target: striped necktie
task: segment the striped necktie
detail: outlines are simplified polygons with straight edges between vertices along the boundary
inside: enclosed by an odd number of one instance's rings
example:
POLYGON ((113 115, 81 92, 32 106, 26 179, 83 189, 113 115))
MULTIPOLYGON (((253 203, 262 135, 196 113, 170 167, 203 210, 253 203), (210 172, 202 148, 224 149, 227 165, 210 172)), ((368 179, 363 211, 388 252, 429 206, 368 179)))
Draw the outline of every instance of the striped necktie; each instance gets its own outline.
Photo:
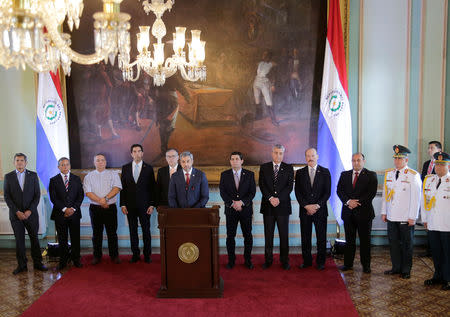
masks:
POLYGON ((64 177, 64 183, 66 191, 68 191, 69 182, 67 174, 65 174, 64 177))
POLYGON ((274 183, 277 183, 277 179, 278 175, 279 167, 277 164, 275 164, 274 169, 274 183))
POLYGON ((239 188, 239 177, 237 172, 235 172, 234 175, 235 184, 237 191, 239 188))

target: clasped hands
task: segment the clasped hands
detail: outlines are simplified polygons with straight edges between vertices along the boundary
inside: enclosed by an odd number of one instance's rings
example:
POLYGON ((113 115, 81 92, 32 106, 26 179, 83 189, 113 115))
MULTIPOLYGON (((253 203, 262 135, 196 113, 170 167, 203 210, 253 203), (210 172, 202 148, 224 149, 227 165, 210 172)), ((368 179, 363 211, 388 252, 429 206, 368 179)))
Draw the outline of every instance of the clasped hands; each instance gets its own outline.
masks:
POLYGON ((353 209, 358 207, 362 205, 361 204, 358 199, 350 199, 349 201, 348 199, 347 206, 350 208, 348 209, 353 209))
MULTIPOLYGON (((154 208, 153 206, 149 206, 146 212, 147 214, 151 215, 153 212, 154 208)), ((127 207, 126 206, 122 206, 121 209, 122 213, 125 215, 129 214, 128 213, 127 207)))
POLYGON ((242 211, 243 202, 239 200, 240 201, 236 201, 234 199, 232 205, 231 203, 231 208, 235 209, 237 211, 242 211))
POLYGON ((320 207, 320 205, 316 204, 310 204, 303 207, 306 209, 307 213, 307 215, 311 215, 310 216, 315 214, 320 207))
POLYGON ((23 212, 19 211, 16 212, 16 216, 20 219, 18 220, 24 220, 28 219, 31 214, 31 211, 29 210, 27 210, 23 212))

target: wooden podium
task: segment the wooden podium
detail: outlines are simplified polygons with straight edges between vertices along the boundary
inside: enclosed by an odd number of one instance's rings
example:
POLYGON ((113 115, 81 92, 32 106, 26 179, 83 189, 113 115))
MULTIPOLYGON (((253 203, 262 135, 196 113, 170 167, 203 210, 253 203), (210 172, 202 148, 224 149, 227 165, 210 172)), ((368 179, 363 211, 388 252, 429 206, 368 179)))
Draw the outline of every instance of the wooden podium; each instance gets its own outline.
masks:
POLYGON ((161 298, 211 298, 222 297, 223 291, 223 281, 219 274, 219 259, 218 238, 219 216, 219 205, 212 208, 167 208, 163 207, 158 209, 158 218, 160 233, 161 267, 161 286, 158 292, 157 296, 161 298))

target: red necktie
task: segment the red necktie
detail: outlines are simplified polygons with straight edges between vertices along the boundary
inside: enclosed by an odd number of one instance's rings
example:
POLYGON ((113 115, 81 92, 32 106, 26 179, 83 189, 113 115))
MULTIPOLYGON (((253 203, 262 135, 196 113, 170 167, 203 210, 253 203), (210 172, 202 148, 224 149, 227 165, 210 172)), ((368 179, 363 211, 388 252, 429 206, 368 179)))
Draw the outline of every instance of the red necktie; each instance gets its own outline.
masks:
POLYGON ((190 180, 189 173, 184 174, 186 175, 186 185, 189 185, 190 180))
POLYGON ((433 174, 432 173, 434 166, 434 160, 431 160, 428 168, 427 175, 429 174, 433 174))
POLYGON ((354 189, 358 178, 358 174, 360 173, 356 172, 355 171, 355 175, 352 186, 353 186, 354 189))
POLYGON ((66 191, 68 191, 68 187, 69 183, 67 174, 65 174, 64 177, 64 183, 66 191))

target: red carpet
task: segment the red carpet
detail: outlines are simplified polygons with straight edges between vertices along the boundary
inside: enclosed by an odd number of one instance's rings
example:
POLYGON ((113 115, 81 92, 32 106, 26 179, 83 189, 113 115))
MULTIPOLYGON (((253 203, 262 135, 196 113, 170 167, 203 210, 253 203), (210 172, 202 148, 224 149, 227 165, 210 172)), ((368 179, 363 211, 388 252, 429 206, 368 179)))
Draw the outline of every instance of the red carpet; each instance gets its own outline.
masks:
MULTIPOLYGON (((116 316, 274 316, 358 316, 347 290, 332 259, 327 259, 326 270, 319 272, 314 267, 301 270, 296 267, 301 261, 301 256, 291 256, 291 271, 283 271, 276 260, 269 270, 262 270, 263 255, 253 255, 255 269, 251 271, 244 267, 242 256, 238 256, 237 264, 233 270, 225 269, 226 256, 221 255, 221 275, 224 281, 224 297, 217 299, 157 299, 156 294, 160 285, 160 255, 153 255, 151 264, 140 262, 133 264, 128 263, 130 256, 122 256, 123 264, 113 264, 105 256, 102 263, 96 266, 86 265, 81 269, 72 268, 29 308, 22 316, 55 316, 60 317, 83 316, 107 317, 116 316)), ((84 263, 90 263, 91 255, 83 258, 84 263)))

